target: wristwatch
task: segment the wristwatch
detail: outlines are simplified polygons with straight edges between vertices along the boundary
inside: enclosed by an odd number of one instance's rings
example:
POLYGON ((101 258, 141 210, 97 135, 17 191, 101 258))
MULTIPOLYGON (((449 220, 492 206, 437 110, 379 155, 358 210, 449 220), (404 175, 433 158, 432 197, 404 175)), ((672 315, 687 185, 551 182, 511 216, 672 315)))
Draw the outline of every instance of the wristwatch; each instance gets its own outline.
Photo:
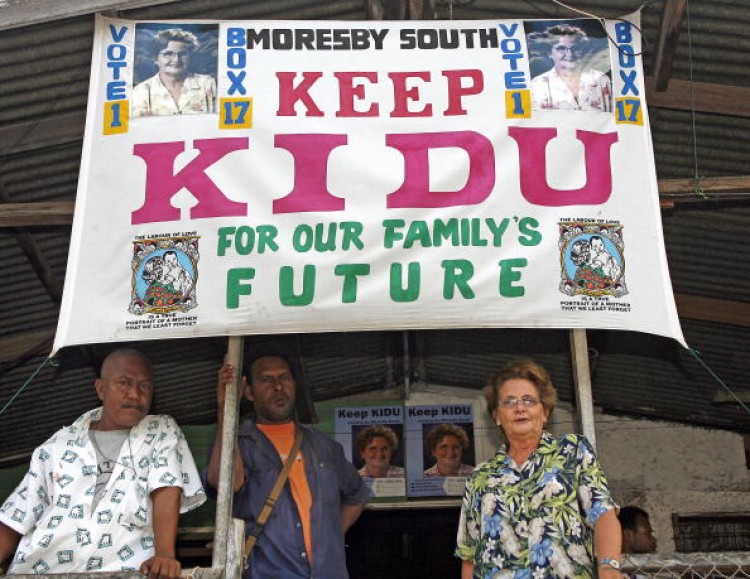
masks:
POLYGON ((620 571, 620 561, 609 557, 605 557, 600 559, 598 563, 599 566, 608 566, 616 570, 620 571))

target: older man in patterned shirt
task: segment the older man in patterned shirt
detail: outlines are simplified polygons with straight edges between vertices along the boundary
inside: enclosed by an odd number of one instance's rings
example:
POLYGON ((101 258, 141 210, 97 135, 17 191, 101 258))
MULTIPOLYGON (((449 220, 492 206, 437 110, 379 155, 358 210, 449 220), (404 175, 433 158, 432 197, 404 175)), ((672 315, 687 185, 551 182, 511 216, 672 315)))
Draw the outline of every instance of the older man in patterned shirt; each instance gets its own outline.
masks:
POLYGON ((143 353, 132 349, 118 349, 105 359, 95 387, 103 406, 86 413, 69 426, 62 428, 33 453, 28 473, 0 509, 0 562, 16 552, 8 573, 27 574, 138 570, 153 577, 174 578, 179 576, 181 567, 175 556, 176 533, 179 514, 203 504, 205 496, 191 453, 176 422, 167 415, 148 415, 153 393, 150 361, 143 353))

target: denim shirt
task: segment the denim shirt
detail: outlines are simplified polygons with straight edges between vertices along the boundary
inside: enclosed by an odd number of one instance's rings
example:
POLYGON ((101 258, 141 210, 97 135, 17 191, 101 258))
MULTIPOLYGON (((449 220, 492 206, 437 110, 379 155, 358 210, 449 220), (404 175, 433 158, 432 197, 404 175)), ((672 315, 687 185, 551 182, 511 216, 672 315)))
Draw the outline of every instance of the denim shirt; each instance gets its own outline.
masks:
MULTIPOLYGON (((305 472, 313 499, 310 521, 313 547, 312 566, 308 561, 300 517, 287 482, 251 555, 245 579, 344 579, 348 578, 341 521, 341 505, 357 505, 365 502, 370 493, 352 464, 346 460, 341 446, 326 435, 306 425, 297 425, 305 430, 301 451, 304 460, 305 472)), ((249 420, 241 424, 238 435, 238 445, 243 460, 245 485, 235 494, 233 516, 246 520, 246 533, 251 532, 255 520, 282 467, 281 459, 270 440, 258 430, 253 421, 249 420)))

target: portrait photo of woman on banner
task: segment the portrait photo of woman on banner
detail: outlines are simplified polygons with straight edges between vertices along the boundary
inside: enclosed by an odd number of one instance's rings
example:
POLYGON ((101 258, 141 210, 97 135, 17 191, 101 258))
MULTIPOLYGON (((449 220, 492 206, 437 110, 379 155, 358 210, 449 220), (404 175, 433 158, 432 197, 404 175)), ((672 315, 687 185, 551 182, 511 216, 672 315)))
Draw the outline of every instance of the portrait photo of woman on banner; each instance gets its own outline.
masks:
POLYGON ((532 110, 550 110, 612 112, 612 100, 611 65, 606 32, 600 21, 579 19, 568 21, 528 21, 524 23, 530 63, 532 110))
POLYGON ((186 115, 216 113, 216 99, 217 87, 216 80, 218 27, 214 25, 161 25, 143 24, 136 27, 134 86, 132 97, 132 117, 186 115))

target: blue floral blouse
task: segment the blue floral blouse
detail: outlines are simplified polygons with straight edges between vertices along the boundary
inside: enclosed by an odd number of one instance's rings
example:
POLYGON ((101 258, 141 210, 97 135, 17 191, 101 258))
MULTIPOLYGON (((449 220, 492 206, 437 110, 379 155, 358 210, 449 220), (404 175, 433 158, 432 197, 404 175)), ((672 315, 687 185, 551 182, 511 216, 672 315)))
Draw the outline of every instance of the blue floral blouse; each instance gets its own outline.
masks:
POLYGON ((467 480, 458 533, 456 555, 474 564, 474 579, 595 578, 593 559, 593 528, 597 519, 608 510, 615 508, 602 468, 589 441, 581 435, 554 436, 545 431, 537 448, 520 469, 502 446, 493 459, 479 466, 467 480))

